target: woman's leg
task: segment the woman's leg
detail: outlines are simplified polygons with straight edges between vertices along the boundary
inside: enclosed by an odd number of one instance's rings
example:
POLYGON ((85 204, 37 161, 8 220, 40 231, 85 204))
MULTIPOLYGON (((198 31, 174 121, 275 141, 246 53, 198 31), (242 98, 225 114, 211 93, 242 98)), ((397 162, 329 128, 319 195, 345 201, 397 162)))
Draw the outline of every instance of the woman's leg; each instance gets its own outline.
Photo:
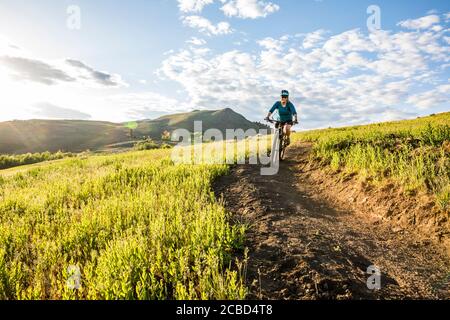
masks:
POLYGON ((291 130, 292 126, 290 124, 286 124, 284 127, 284 133, 286 136, 287 143, 288 145, 290 144, 290 140, 291 130))
POLYGON ((291 131, 292 126, 288 124, 287 123, 284 127, 284 134, 288 137, 290 137, 291 131))

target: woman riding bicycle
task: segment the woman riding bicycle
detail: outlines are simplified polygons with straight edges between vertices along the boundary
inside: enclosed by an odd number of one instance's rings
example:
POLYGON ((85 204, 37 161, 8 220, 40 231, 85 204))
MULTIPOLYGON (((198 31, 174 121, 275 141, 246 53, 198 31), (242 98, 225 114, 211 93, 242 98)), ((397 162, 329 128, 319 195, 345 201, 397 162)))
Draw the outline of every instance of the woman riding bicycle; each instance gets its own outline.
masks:
POLYGON ((297 112, 295 107, 289 100, 289 93, 287 90, 283 90, 281 94, 281 101, 277 101, 274 105, 270 110, 265 120, 269 120, 272 114, 277 110, 278 110, 280 124, 284 129, 284 133, 287 138, 287 145, 291 144, 290 143, 290 139, 291 129, 293 125, 298 123, 298 117, 297 112))

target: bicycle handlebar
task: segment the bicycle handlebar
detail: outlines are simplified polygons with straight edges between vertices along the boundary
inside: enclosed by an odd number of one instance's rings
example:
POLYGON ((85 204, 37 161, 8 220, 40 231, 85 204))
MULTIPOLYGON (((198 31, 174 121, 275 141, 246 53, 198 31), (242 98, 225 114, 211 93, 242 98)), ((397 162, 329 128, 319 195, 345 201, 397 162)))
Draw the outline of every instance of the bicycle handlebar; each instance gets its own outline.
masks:
POLYGON ((279 121, 269 118, 265 118, 264 120, 271 123, 279 123, 279 121))
MULTIPOLYGON (((268 122, 273 123, 280 123, 282 122, 274 119, 268 118, 264 119, 268 122)), ((298 121, 293 121, 294 125, 299 123, 298 122, 298 121)))

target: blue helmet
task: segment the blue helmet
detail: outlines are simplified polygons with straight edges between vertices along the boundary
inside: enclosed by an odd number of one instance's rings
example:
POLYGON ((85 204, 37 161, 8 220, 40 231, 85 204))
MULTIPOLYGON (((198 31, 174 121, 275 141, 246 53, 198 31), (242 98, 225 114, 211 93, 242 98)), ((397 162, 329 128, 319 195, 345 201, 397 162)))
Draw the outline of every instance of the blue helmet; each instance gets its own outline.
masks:
POLYGON ((285 96, 289 97, 289 91, 285 90, 282 90, 281 95, 281 96, 285 96))

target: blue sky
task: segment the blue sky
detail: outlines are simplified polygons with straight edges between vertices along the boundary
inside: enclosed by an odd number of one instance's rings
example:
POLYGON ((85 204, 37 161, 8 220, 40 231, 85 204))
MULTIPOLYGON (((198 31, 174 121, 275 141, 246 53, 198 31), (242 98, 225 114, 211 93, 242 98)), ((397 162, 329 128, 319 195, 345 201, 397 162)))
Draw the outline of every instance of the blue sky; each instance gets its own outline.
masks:
POLYGON ((449 82, 449 21, 450 3, 446 1, 399 0, 395 1, 291 0, 169 0, 135 1, 79 0, 61 1, 1 0, 0 5, 0 84, 7 93, 0 96, 0 120, 39 118, 76 118, 115 121, 156 117, 162 114, 200 109, 216 109, 231 107, 252 120, 260 120, 277 98, 280 90, 286 88, 293 93, 292 99, 300 111, 304 129, 400 119, 449 110, 450 87, 449 82), (381 10, 381 30, 368 30, 366 9, 375 3, 381 10), (74 4, 80 11, 80 29, 72 30, 67 27, 67 20, 74 16, 66 12, 74 4))

